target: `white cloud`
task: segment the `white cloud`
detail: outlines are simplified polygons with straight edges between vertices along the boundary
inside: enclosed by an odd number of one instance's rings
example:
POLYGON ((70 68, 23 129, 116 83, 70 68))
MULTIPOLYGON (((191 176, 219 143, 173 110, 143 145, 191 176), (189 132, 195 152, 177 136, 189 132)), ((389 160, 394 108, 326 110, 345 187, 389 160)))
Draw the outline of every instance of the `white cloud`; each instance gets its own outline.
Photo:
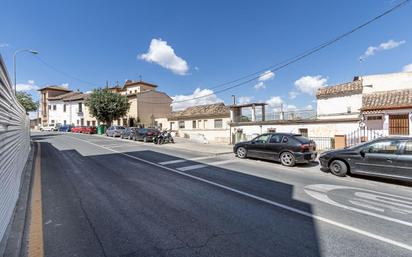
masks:
POLYGON ((28 80, 28 82, 26 83, 20 83, 16 84, 16 90, 19 91, 27 91, 36 90, 40 88, 34 84, 36 83, 32 80, 28 80))
POLYGON ((269 106, 270 107, 272 108, 281 106, 284 102, 282 98, 278 96, 274 96, 272 97, 268 100, 266 102, 269 106))
POLYGON ((261 74, 258 80, 261 81, 266 81, 274 78, 275 76, 275 74, 269 70, 261 74))
POLYGON ((411 64, 405 65, 402 70, 404 72, 412 72, 412 62, 411 64))
POLYGON ((0 43, 0 48, 8 47, 10 45, 7 43, 0 43))
POLYGON ((187 62, 183 59, 175 54, 174 50, 171 46, 167 44, 167 42, 160 39, 152 39, 150 45, 148 52, 144 54, 139 55, 138 58, 146 61, 156 63, 161 66, 172 71, 174 73, 180 75, 186 75, 189 69, 187 62))
POLYGON ((327 86, 327 78, 322 77, 321 75, 316 75, 318 76, 304 76, 297 80, 294 83, 296 87, 300 92, 305 93, 310 95, 314 95, 319 88, 327 86))
POLYGON ((62 84, 58 86, 63 87, 68 89, 69 88, 69 84, 67 83, 62 83, 62 84))
POLYGON ((313 106, 309 104, 310 105, 305 106, 304 109, 307 110, 313 110, 313 106))
POLYGON ((291 91, 288 93, 289 99, 295 99, 299 94, 299 93, 295 91, 291 91))
POLYGON ((172 102, 172 107, 174 111, 181 110, 191 106, 200 105, 210 104, 222 102, 224 101, 220 99, 214 94, 213 90, 207 89, 202 89, 198 88, 190 95, 177 95, 173 97, 172 98, 174 102, 172 102), (180 101, 186 101, 184 102, 178 102, 180 101), (198 99, 193 99, 193 98, 197 98, 198 99), (203 98, 198 98, 201 97, 203 98))
POLYGON ((265 89, 266 87, 266 85, 262 82, 258 82, 258 84, 254 85, 254 88, 257 90, 261 89, 265 89))
POLYGON ((194 69, 197 71, 201 70, 198 68, 200 67, 195 66, 194 69))
POLYGON ((404 40, 399 41, 395 41, 391 39, 391 40, 382 43, 377 46, 369 46, 362 56, 360 56, 360 60, 363 61, 367 58, 371 56, 375 55, 376 52, 385 50, 389 50, 400 46, 401 45, 406 43, 406 41, 404 40))
POLYGON ((246 104, 251 102, 251 100, 255 97, 246 96, 242 96, 238 98, 238 103, 241 104, 246 104))
POLYGON ((294 105, 286 105, 285 109, 288 111, 292 111, 297 110, 297 107, 294 105))

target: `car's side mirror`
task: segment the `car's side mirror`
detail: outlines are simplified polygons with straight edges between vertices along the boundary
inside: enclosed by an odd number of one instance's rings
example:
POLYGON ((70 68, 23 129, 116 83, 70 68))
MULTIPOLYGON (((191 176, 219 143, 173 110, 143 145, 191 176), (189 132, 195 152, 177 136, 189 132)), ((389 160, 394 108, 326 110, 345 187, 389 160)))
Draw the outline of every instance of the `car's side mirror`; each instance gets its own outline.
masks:
POLYGON ((365 149, 361 149, 363 150, 359 150, 361 151, 359 152, 362 158, 364 158, 366 154, 366 153, 365 149))

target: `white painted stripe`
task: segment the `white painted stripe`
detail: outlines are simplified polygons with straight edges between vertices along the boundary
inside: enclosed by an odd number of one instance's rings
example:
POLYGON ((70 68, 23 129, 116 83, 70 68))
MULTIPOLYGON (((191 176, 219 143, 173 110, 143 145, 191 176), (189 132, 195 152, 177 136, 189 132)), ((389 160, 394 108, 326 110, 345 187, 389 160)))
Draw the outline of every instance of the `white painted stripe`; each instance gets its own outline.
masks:
POLYGON ((192 165, 183 167, 177 168, 177 170, 184 171, 192 170, 202 168, 207 167, 207 165, 201 164, 195 164, 197 165, 192 165))
POLYGON ((227 164, 232 163, 238 161, 236 160, 226 160, 222 161, 218 161, 209 163, 205 163, 208 165, 215 166, 227 164))
POLYGON ((189 174, 185 173, 169 167, 165 166, 125 153, 101 146, 82 139, 73 137, 74 138, 105 149, 109 151, 117 153, 128 157, 148 164, 154 166, 194 179, 217 187, 223 189, 266 203, 270 205, 290 211, 316 220, 321 221, 334 226, 371 238, 405 249, 412 252, 412 245, 410 245, 400 242, 360 229, 334 221, 330 219, 319 216, 290 206, 261 197, 239 190, 205 179, 189 174))
POLYGON ((202 157, 197 157, 185 159, 180 159, 168 161, 163 162, 159 162, 158 164, 163 165, 167 165, 172 164, 185 162, 190 161, 204 160, 205 159, 215 158, 215 156, 200 156, 202 157))

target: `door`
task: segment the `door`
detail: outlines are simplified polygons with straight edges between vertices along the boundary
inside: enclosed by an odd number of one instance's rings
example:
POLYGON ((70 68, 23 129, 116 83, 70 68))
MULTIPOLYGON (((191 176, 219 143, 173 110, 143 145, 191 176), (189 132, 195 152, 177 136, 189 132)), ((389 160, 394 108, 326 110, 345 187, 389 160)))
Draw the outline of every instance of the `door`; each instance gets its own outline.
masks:
POLYGON ((266 145, 268 142, 270 138, 270 134, 264 134, 257 137, 250 142, 247 147, 247 152, 248 156, 252 157, 261 158, 268 158, 266 150, 266 145))
POLYGON ((362 150, 360 154, 361 158, 357 159, 355 163, 355 171, 363 173, 368 173, 372 175, 390 176, 393 172, 393 168, 397 162, 398 156, 400 152, 401 141, 390 139, 374 142, 366 146, 362 150))
POLYGON ((407 179, 412 180, 412 140, 405 142, 403 149, 398 157, 398 159, 393 172, 393 176, 400 179, 407 179))
POLYGON ((409 115, 407 114, 400 114, 398 115, 389 115, 389 134, 392 135, 409 135, 409 115))
POLYGON ((266 153, 268 157, 269 158, 273 159, 278 160, 279 155, 282 148, 282 137, 284 136, 277 134, 272 134, 267 145, 266 146, 266 153))

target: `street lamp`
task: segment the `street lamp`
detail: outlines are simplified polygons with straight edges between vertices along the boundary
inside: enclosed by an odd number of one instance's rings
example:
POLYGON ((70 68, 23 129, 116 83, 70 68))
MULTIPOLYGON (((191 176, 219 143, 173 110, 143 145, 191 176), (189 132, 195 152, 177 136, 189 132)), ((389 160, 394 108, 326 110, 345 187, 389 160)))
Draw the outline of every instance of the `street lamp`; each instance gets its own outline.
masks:
POLYGON ((16 82, 16 75, 17 77, 16 72, 17 74, 16 67, 16 58, 17 54, 21 53, 22 52, 28 52, 35 55, 39 53, 39 52, 34 50, 28 49, 22 49, 15 51, 13 56, 13 60, 14 76, 14 86, 15 94, 17 93, 16 82))

